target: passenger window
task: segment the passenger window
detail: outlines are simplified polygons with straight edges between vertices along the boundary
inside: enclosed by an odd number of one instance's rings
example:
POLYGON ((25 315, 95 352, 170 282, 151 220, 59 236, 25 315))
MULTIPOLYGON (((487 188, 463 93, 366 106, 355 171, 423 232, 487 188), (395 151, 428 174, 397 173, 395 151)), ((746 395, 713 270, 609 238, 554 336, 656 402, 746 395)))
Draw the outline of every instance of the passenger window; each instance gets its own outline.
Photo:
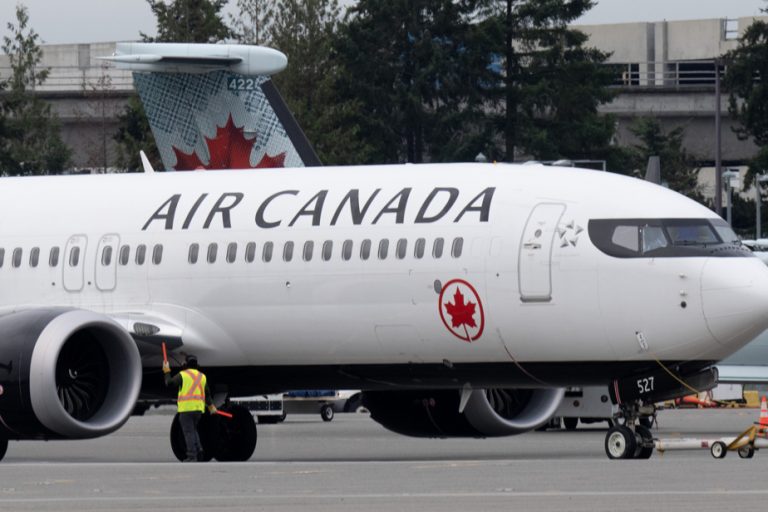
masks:
MULTIPOLYGON (((125 266, 128 264, 130 257, 130 247, 127 245, 123 245, 120 250, 119 261, 120 265, 125 266)), ((58 255, 58 250, 57 252, 57 257, 58 255)))
POLYGON ((418 238, 416 241, 415 245, 414 254, 415 258, 419 259, 423 258, 425 252, 425 248, 426 242, 424 238, 418 238))
POLYGON ((135 261, 137 265, 142 265, 145 263, 146 253, 146 245, 142 244, 138 245, 136 250, 135 261))
POLYGON ((303 256, 303 260, 308 262, 312 260, 313 254, 313 250, 314 244, 312 241, 308 241, 304 243, 303 256))
POLYGON ((227 248, 226 259, 227 263, 232 263, 236 260, 237 250, 237 244, 235 243, 230 243, 227 248))
POLYGON ((38 266, 40 249, 38 247, 34 247, 31 251, 30 254, 30 265, 33 269, 34 268, 38 266))
POLYGON ((208 248, 207 255, 207 261, 210 265, 211 264, 215 263, 217 258, 217 253, 218 247, 216 243, 211 243, 208 248))
POLYGON ((364 260, 368 260, 370 256, 371 248, 371 244, 372 246, 371 240, 367 239, 364 239, 361 244, 360 255, 361 259, 364 260))
POLYGON ((351 259, 352 252, 353 248, 353 241, 351 240, 345 240, 342 247, 342 258, 345 262, 351 259))
POLYGON ((263 247, 262 260, 267 263, 271 261, 273 253, 273 242, 266 242, 263 247))
POLYGON ((69 263, 70 267, 74 267, 78 266, 79 262, 80 248, 78 247, 73 247, 70 252, 70 254, 69 263))
POLYGON ((101 264, 104 266, 109 266, 111 263, 112 254, 112 250, 113 250, 111 246, 105 246, 103 249, 102 253, 101 264))
POLYGON ((434 258, 441 258, 443 253, 444 242, 444 238, 436 238, 433 245, 433 249, 432 254, 434 258))
POLYGON ((283 259, 286 263, 291 261, 293 256, 294 242, 290 241, 289 241, 285 243, 284 248, 283 255, 283 259))
POLYGON ((196 264, 198 260, 199 254, 199 245, 198 243, 194 243, 190 245, 188 253, 188 262, 191 264, 196 264))
POLYGON ((17 248, 13 250, 12 261, 12 265, 14 268, 18 268, 20 266, 22 257, 22 250, 21 248, 17 248))
POLYGON ((158 265, 160 264, 162 260, 163 246, 162 244, 158 244, 154 246, 153 251, 152 260, 153 264, 158 265))
POLYGON ((396 255, 397 259, 404 259, 406 254, 407 248, 407 240, 403 238, 398 240, 396 248, 396 255))
POLYGON ((453 258, 458 258, 461 256, 463 248, 463 237, 456 237, 453 242, 451 252, 453 258))
POLYGON ((382 260, 386 259, 388 254, 388 246, 389 244, 388 239, 382 239, 379 244, 378 253, 378 257, 381 261, 382 260))
MULTIPOLYGON (((50 252, 49 259, 49 263, 50 267, 55 267, 58 265, 59 257, 59 247, 52 247, 50 252)), ((2 266, 1 259, 0 257, 0 266, 2 266)))
POLYGON ((328 261, 332 258, 333 242, 331 241, 325 241, 322 248, 322 258, 324 261, 328 261))
POLYGON ((5 252, 4 248, 0 248, 0 269, 3 265, 4 263, 4 258, 5 252))
POLYGON ((246 246, 245 255, 245 259, 247 263, 251 263, 255 261, 256 244, 253 242, 249 242, 246 246))

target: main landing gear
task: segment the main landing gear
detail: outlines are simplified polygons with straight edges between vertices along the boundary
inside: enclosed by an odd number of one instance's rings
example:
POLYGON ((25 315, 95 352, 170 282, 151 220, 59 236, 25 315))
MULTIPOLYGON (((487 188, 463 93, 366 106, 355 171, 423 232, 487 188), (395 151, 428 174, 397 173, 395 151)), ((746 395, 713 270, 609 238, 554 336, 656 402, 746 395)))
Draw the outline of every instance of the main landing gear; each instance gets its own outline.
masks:
MULTIPOLYGON (((232 418, 215 415, 203 414, 198 427, 198 431, 203 449, 202 461, 208 462, 214 458, 220 462, 247 461, 253 455, 257 441, 257 435, 255 422, 249 410, 241 406, 225 406, 219 409, 230 414, 232 418)), ((171 425, 170 438, 172 450, 177 459, 181 461, 186 458, 186 444, 177 413, 171 425)))
POLYGON ((653 436, 649 427, 647 418, 653 415, 655 411, 653 406, 643 406, 639 403, 625 404, 621 406, 621 415, 625 420, 623 424, 616 423, 608 430, 605 440, 605 451, 610 459, 647 459, 651 457, 655 448, 653 436))

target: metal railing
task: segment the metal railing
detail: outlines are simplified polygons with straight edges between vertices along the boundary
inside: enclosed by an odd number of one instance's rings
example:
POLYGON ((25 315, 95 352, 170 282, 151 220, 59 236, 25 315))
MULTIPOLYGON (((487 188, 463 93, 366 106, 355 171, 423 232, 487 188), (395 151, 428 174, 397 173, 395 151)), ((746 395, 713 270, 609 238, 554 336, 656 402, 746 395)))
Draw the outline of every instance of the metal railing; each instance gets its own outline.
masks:
MULTIPOLYGON (((133 80, 131 71, 116 69, 112 64, 86 67, 74 66, 57 66, 47 67, 49 73, 47 78, 42 85, 35 85, 34 90, 38 92, 90 92, 129 91, 133 90, 133 80)), ((0 80, 7 80, 11 75, 11 68, 7 66, 0 66, 0 80)))
MULTIPOLYGON (((612 86, 626 88, 671 88, 680 89, 696 87, 714 88, 716 80, 716 60, 707 60, 662 62, 645 62, 622 64, 605 64, 616 69, 616 77, 612 86)), ((721 63, 720 70, 720 78, 724 75, 725 69, 721 63)))

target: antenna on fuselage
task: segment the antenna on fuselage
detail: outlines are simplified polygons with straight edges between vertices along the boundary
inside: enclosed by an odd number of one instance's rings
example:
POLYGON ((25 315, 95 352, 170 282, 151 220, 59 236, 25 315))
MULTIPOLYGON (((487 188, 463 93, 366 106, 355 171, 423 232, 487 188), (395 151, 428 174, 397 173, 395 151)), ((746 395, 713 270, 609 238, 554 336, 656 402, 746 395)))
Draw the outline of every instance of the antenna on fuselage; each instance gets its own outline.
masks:
POLYGON ((140 151, 140 156, 144 172, 147 173, 154 173, 155 171, 152 166, 148 158, 143 150, 140 151))

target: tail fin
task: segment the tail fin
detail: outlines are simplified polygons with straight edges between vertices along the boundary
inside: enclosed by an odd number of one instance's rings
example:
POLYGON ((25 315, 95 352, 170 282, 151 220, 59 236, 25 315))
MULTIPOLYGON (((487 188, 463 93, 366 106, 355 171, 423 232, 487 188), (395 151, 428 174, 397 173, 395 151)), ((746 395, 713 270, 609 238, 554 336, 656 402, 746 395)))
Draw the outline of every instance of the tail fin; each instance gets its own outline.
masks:
POLYGON ((134 70, 134 81, 140 96, 164 165, 167 170, 224 169, 317 166, 321 165, 317 155, 269 77, 285 68, 288 59, 282 53, 266 47, 231 45, 147 43, 118 43, 115 55, 111 58, 118 68, 134 70))

